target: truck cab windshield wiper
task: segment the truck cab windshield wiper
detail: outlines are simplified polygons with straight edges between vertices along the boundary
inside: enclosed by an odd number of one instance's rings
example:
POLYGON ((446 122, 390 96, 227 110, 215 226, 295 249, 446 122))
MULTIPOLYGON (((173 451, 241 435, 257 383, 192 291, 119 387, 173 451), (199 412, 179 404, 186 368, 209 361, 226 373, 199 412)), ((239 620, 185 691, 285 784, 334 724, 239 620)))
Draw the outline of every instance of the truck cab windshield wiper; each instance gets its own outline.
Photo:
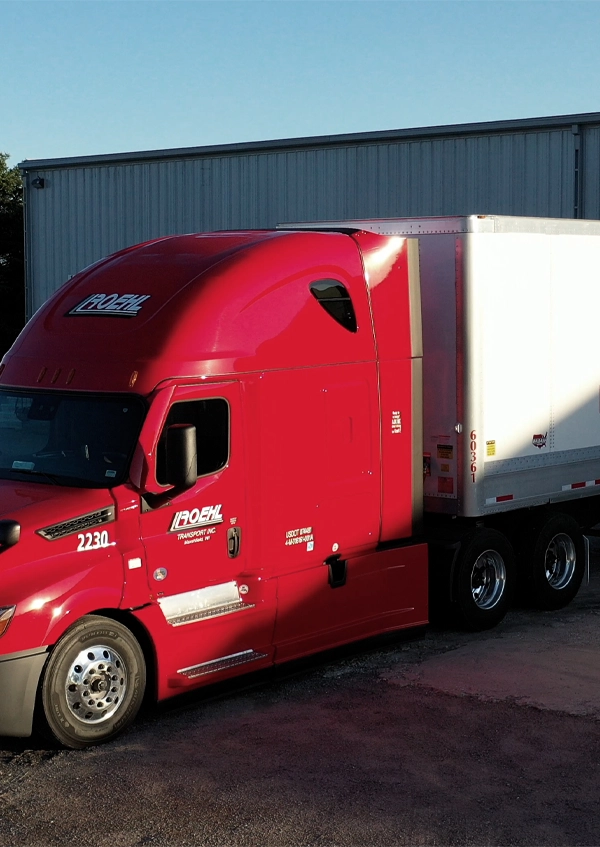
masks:
POLYGON ((55 475, 48 473, 44 471, 26 468, 13 468, 7 469, 12 472, 29 475, 36 475, 41 476, 48 480, 51 484, 58 485, 63 485, 59 481, 59 477, 55 475))

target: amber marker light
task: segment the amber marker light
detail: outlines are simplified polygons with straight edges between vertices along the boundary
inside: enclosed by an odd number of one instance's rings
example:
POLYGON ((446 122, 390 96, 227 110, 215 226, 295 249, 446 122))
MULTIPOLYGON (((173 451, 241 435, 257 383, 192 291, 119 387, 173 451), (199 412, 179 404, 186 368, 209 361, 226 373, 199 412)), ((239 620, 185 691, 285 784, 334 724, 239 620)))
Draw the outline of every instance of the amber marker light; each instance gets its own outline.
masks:
POLYGON ((138 376, 138 371, 134 370, 131 375, 129 381, 129 387, 132 388, 135 384, 137 380, 138 376))
POLYGON ((16 609, 15 605, 7 607, 0 607, 0 636, 2 636, 6 631, 14 615, 16 609))

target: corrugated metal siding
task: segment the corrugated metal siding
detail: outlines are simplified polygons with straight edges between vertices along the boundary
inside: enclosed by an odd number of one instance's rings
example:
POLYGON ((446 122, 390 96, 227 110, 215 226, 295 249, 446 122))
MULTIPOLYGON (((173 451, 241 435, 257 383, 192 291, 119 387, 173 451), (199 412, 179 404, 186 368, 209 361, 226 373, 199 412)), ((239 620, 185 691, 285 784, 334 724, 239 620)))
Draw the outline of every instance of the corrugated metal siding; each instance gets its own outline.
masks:
POLYGON ((590 219, 600 219, 600 127, 586 128, 583 135, 582 156, 583 183, 582 187, 583 201, 583 217, 590 219))
MULTIPOLYGON (((361 142, 289 149, 210 154, 193 157, 59 167, 32 171, 28 179, 41 175, 47 181, 44 190, 27 189, 29 314, 72 274, 101 257, 133 243, 168 234, 217 229, 265 227, 292 220, 471 214, 480 213, 572 218, 574 206, 574 137, 569 126, 544 129, 500 132, 456 136, 361 142)), ((593 170, 590 159, 596 162, 595 189, 584 187, 585 215, 600 217, 597 174, 600 128, 586 128, 586 165, 593 170)))

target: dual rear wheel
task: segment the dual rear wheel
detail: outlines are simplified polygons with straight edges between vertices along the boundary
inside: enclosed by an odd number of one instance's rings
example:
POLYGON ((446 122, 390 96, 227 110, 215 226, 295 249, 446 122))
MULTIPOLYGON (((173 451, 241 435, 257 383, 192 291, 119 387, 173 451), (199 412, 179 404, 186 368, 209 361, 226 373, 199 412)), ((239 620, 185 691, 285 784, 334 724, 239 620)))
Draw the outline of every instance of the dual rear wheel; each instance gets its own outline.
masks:
POLYGON ((547 515, 526 537, 522 549, 522 586, 524 598, 534 607, 545 610, 556 610, 568 605, 575 597, 579 589, 585 572, 586 562, 585 539, 579 526, 573 518, 564 514, 547 515))
POLYGON ((517 584, 517 568, 526 601, 537 609, 554 610, 568 605, 578 592, 585 570, 585 544, 582 532, 575 520, 566 514, 549 514, 525 531, 516 554, 507 537, 497 530, 485 528, 476 529, 463 539, 454 563, 452 596, 455 615, 464 627, 474 630, 485 630, 495 626, 503 619, 510 605, 517 584))

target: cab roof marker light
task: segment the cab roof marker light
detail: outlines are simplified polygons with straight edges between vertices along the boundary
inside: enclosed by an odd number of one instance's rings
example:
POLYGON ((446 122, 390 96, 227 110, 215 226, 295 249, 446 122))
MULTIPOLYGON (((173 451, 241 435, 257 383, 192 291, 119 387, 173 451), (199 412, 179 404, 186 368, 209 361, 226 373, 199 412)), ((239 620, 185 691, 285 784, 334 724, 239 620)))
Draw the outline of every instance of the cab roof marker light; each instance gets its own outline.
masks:
POLYGON ((16 610, 16 605, 6 607, 0 607, 0 637, 5 633, 8 628, 16 610))
POLYGON ((134 370, 131 375, 129 381, 129 388, 133 388, 138 378, 138 371, 134 370))

